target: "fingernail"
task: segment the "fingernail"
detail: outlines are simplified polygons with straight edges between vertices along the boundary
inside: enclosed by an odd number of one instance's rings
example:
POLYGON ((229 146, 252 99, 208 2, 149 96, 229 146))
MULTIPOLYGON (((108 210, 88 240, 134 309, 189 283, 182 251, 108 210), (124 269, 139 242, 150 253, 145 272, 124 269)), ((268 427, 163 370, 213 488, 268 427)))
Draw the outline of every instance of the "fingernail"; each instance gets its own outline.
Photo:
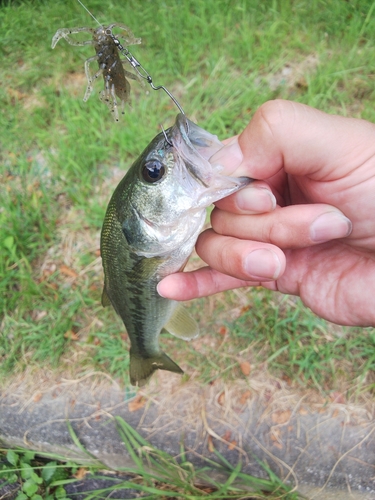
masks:
POLYGON ((156 289, 157 287, 157 292, 161 297, 165 298, 166 297, 162 294, 164 293, 161 293, 160 288, 162 287, 158 286, 161 284, 160 283, 158 283, 156 289))
POLYGON ((270 279, 275 279, 279 276, 281 268, 281 263, 276 253, 270 250, 264 249, 253 250, 245 259, 244 264, 244 269, 251 277, 263 279, 265 278, 270 279))
POLYGON ((238 208, 244 211, 260 213, 268 212, 274 210, 276 207, 276 199, 272 192, 266 188, 262 187, 250 186, 236 193, 236 201, 238 208))
POLYGON ((243 154, 241 149, 238 143, 238 139, 236 138, 229 143, 225 145, 216 153, 212 156, 209 160, 212 165, 219 165, 224 167, 224 170, 232 171, 238 167, 242 162, 243 158, 243 154))
POLYGON ((329 212, 319 216, 312 224, 310 228, 310 236, 313 242, 322 242, 334 239, 346 237, 352 232, 352 224, 350 220, 342 214, 337 212, 329 212))

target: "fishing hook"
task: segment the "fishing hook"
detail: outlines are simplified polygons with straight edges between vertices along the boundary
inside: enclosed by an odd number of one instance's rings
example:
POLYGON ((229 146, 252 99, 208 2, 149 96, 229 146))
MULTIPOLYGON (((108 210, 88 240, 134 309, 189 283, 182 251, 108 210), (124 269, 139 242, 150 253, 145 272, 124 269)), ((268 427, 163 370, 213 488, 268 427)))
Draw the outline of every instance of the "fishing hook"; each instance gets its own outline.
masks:
POLYGON ((165 138, 166 143, 171 147, 173 146, 173 144, 169 139, 165 130, 162 124, 160 124, 160 126, 162 130, 163 134, 165 138))

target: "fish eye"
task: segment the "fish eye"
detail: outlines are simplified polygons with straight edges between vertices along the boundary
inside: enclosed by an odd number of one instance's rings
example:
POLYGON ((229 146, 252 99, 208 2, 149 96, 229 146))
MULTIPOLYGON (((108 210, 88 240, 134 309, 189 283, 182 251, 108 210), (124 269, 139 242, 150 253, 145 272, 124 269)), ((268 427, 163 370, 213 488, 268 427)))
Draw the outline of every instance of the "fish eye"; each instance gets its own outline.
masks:
POLYGON ((160 180, 164 176, 165 172, 165 168, 163 164, 159 161, 154 159, 155 160, 150 160, 145 163, 142 170, 142 176, 145 181, 149 183, 154 183, 160 180))

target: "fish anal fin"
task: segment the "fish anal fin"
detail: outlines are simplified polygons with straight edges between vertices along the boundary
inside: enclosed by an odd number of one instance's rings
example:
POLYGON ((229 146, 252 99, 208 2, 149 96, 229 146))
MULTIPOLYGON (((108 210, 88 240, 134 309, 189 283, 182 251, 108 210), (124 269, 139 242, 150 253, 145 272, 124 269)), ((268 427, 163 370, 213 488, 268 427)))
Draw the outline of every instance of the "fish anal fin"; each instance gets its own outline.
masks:
POLYGON ((169 371, 176 373, 183 374, 183 370, 171 359, 163 352, 155 356, 147 358, 141 356, 133 353, 130 350, 130 380, 132 385, 141 387, 145 385, 154 372, 159 369, 169 371))
POLYGON ((103 307, 106 307, 111 305, 111 302, 106 290, 105 286, 102 293, 101 302, 103 307))
POLYGON ((195 338, 199 335, 199 327, 197 323, 187 310, 181 305, 177 305, 177 306, 172 316, 164 327, 169 333, 175 336, 184 340, 189 341, 195 338))

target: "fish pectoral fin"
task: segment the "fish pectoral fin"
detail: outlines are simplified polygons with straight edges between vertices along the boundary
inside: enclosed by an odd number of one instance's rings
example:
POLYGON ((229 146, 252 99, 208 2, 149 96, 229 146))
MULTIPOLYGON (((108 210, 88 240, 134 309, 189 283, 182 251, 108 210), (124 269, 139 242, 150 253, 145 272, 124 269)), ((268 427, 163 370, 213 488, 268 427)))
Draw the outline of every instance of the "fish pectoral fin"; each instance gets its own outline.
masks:
POLYGON ((155 275, 155 272, 160 265, 164 260, 160 257, 151 257, 149 258, 142 258, 134 267, 132 271, 132 278, 129 277, 129 281, 134 280, 136 283, 140 280, 149 280, 151 276, 155 275))
POLYGON ((101 302, 103 307, 106 307, 111 305, 111 302, 105 288, 104 288, 102 293, 101 302))
POLYGON ((178 305, 170 319, 164 327, 169 333, 175 336, 184 340, 189 341, 195 338, 199 335, 199 327, 197 323, 187 310, 181 305, 178 305))
POLYGON ((132 385, 141 387, 144 386, 153 373, 158 369, 170 371, 176 373, 184 374, 183 370, 171 359, 163 352, 155 356, 147 358, 141 356, 133 353, 130 350, 130 380, 132 385))

